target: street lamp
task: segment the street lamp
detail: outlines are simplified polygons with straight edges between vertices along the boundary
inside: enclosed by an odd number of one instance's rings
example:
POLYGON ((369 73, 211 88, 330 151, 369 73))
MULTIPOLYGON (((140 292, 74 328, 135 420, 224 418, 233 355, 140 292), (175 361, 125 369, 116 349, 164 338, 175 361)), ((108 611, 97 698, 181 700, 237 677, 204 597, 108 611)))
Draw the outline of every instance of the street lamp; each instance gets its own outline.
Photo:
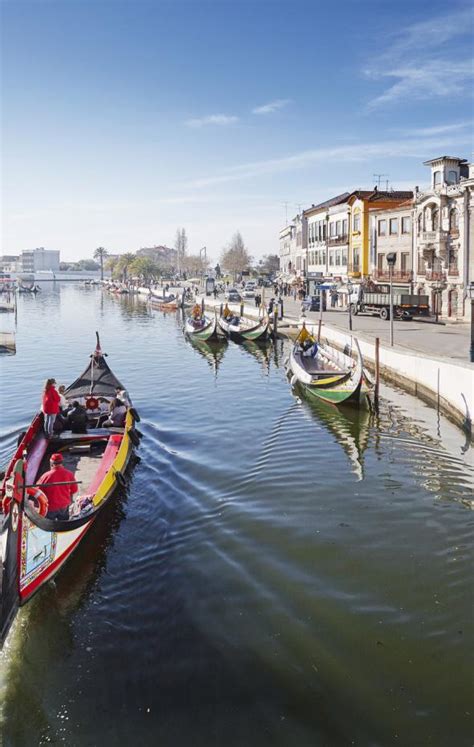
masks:
POLYGON ((389 266, 390 299, 390 346, 393 346, 394 331, 393 326, 393 268, 396 262, 396 256, 397 256, 395 252, 391 252, 386 255, 386 259, 389 266))
POLYGON ((471 308, 471 325, 470 348, 470 362, 474 362, 474 283, 471 282, 467 289, 467 295, 470 300, 471 308))
POLYGON ((349 279, 347 283, 348 301, 349 323, 349 330, 352 331, 352 302, 351 298, 353 289, 352 283, 349 279))

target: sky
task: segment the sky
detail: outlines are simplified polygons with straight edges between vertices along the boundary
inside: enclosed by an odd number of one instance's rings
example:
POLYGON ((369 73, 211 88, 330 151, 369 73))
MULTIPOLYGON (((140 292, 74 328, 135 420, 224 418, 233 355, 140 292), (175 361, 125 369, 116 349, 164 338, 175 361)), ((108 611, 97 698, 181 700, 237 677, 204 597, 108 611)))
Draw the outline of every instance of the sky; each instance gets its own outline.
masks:
POLYGON ((330 3, 320 0, 236 0, 152 1, 5 0, 0 4, 2 27, 2 87, 1 140, 2 152, 1 255, 41 246, 59 250, 64 261, 90 257, 98 245, 115 254, 157 244, 173 245, 177 227, 186 228, 189 253, 198 253, 203 246, 215 261, 238 229, 254 258, 278 251, 278 231, 301 209, 353 188, 373 188, 379 173, 395 189, 409 189, 429 182, 429 170, 422 161, 444 154, 473 159, 473 12, 471 2, 346 0, 330 3))

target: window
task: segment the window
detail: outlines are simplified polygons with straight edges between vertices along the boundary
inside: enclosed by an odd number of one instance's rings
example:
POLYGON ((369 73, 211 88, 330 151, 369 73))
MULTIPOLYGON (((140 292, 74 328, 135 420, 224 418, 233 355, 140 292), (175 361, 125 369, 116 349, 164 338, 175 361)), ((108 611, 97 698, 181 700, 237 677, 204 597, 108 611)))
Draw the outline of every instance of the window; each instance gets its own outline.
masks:
POLYGON ((436 232, 439 228, 439 212, 437 209, 433 209, 432 214, 432 230, 436 232))
POLYGON ((410 256, 409 253, 402 253, 401 256, 401 270, 405 272, 409 271, 409 260, 410 256))
POLYGON ((435 171, 433 174, 433 184, 435 187, 440 185, 442 182, 442 172, 440 171, 435 171))
POLYGON ((386 220, 379 220, 378 223, 378 235, 381 236, 385 236, 386 234, 386 227, 387 223, 386 220))
POLYGON ((346 237, 348 232, 348 223, 347 219, 344 219, 342 222, 342 232, 344 237, 346 237))
POLYGON ((382 273, 383 269, 385 255, 383 254, 378 254, 377 257, 377 268, 380 273, 382 273))
POLYGON ((341 254, 340 250, 336 250, 335 257, 335 262, 336 266, 340 266, 341 262, 341 254))
POLYGON ((359 271, 360 267, 359 265, 360 261, 360 251, 358 248, 353 250, 353 270, 355 271, 359 271))
POLYGON ((333 222, 331 223, 330 224, 330 236, 333 237, 336 235, 336 224, 337 223, 333 222))
POLYGON ((347 250, 345 249, 343 250, 342 251, 342 265, 347 265, 347 250))
POLYGON ((456 184, 458 179, 458 176, 456 171, 449 171, 448 174, 448 181, 447 179, 448 184, 456 184))
POLYGON ((398 218, 393 218, 391 219, 390 220, 390 235, 398 235, 398 218))
POLYGON ((401 222, 401 230, 402 234, 408 234, 410 233, 411 225, 411 218, 409 217, 402 217, 401 222))
POLYGON ((340 220, 336 221, 336 232, 337 236, 341 236, 341 230, 342 222, 343 221, 340 220))
POLYGON ((353 219, 353 231, 360 231, 361 223, 361 219, 360 212, 358 212, 354 214, 353 219))
POLYGON ((327 227, 325 222, 323 222, 322 229, 322 239, 323 241, 326 240, 327 236, 327 227))
POLYGON ((331 251, 329 253, 329 265, 332 266, 334 265, 334 253, 335 252, 331 251))

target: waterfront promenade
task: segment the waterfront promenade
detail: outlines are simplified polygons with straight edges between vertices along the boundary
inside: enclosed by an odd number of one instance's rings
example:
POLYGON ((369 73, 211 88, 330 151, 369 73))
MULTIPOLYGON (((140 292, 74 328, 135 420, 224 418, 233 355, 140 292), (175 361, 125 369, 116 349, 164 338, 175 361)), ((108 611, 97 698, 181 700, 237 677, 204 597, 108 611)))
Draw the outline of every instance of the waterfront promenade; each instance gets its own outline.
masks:
MULTIPOLYGON (((323 312, 321 335, 330 343, 341 349, 352 345, 351 337, 357 337, 364 359, 369 367, 373 368, 375 359, 375 339, 380 338, 380 369, 383 376, 434 405, 471 434, 474 408, 474 364, 469 362, 469 347, 470 329, 468 324, 437 324, 429 319, 409 322, 394 321, 394 347, 389 345, 390 323, 377 318, 361 315, 354 316, 351 332, 347 312, 333 309, 323 312)), ((283 334, 289 327, 296 327, 304 318, 310 330, 317 332, 320 312, 301 312, 301 302, 288 298, 283 298, 283 318, 279 320, 280 329, 283 334)), ((244 314, 256 317, 259 312, 254 303, 247 302, 244 307, 244 314)), ((225 299, 205 297, 205 302, 210 308, 225 303, 225 299)), ((229 304, 235 309, 237 304, 229 304)))

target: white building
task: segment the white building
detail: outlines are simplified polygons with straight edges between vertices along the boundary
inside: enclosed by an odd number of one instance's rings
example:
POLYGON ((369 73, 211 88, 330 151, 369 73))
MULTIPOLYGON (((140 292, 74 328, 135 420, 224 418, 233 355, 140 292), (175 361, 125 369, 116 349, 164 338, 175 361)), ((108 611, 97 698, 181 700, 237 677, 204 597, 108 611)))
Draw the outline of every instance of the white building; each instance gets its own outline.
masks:
POLYGON ((399 286, 404 286, 407 292, 413 287, 415 264, 414 240, 412 225, 413 202, 411 199, 395 207, 370 211, 370 277, 377 282, 385 282, 389 280, 389 267, 387 261, 387 254, 394 253, 396 258, 392 273, 393 281, 399 286))
POLYGON ((33 273, 46 270, 59 271, 60 267, 60 254, 59 250, 47 250, 42 247, 31 250, 24 250, 21 255, 21 268, 24 273, 33 273))
POLYGON ((303 212, 307 220, 307 284, 308 292, 312 295, 316 284, 326 277, 341 277, 347 274, 348 209, 347 202, 349 195, 347 192, 307 209, 303 212))
POLYGON ((429 189, 422 191, 416 189, 414 203, 414 224, 417 257, 416 270, 416 291, 430 295, 430 306, 443 316, 454 319, 460 319, 467 315, 469 305, 466 301, 466 287, 473 278, 473 244, 474 234, 472 226, 474 219, 474 176, 465 159, 448 156, 441 156, 424 163, 431 168, 431 181, 429 189))

